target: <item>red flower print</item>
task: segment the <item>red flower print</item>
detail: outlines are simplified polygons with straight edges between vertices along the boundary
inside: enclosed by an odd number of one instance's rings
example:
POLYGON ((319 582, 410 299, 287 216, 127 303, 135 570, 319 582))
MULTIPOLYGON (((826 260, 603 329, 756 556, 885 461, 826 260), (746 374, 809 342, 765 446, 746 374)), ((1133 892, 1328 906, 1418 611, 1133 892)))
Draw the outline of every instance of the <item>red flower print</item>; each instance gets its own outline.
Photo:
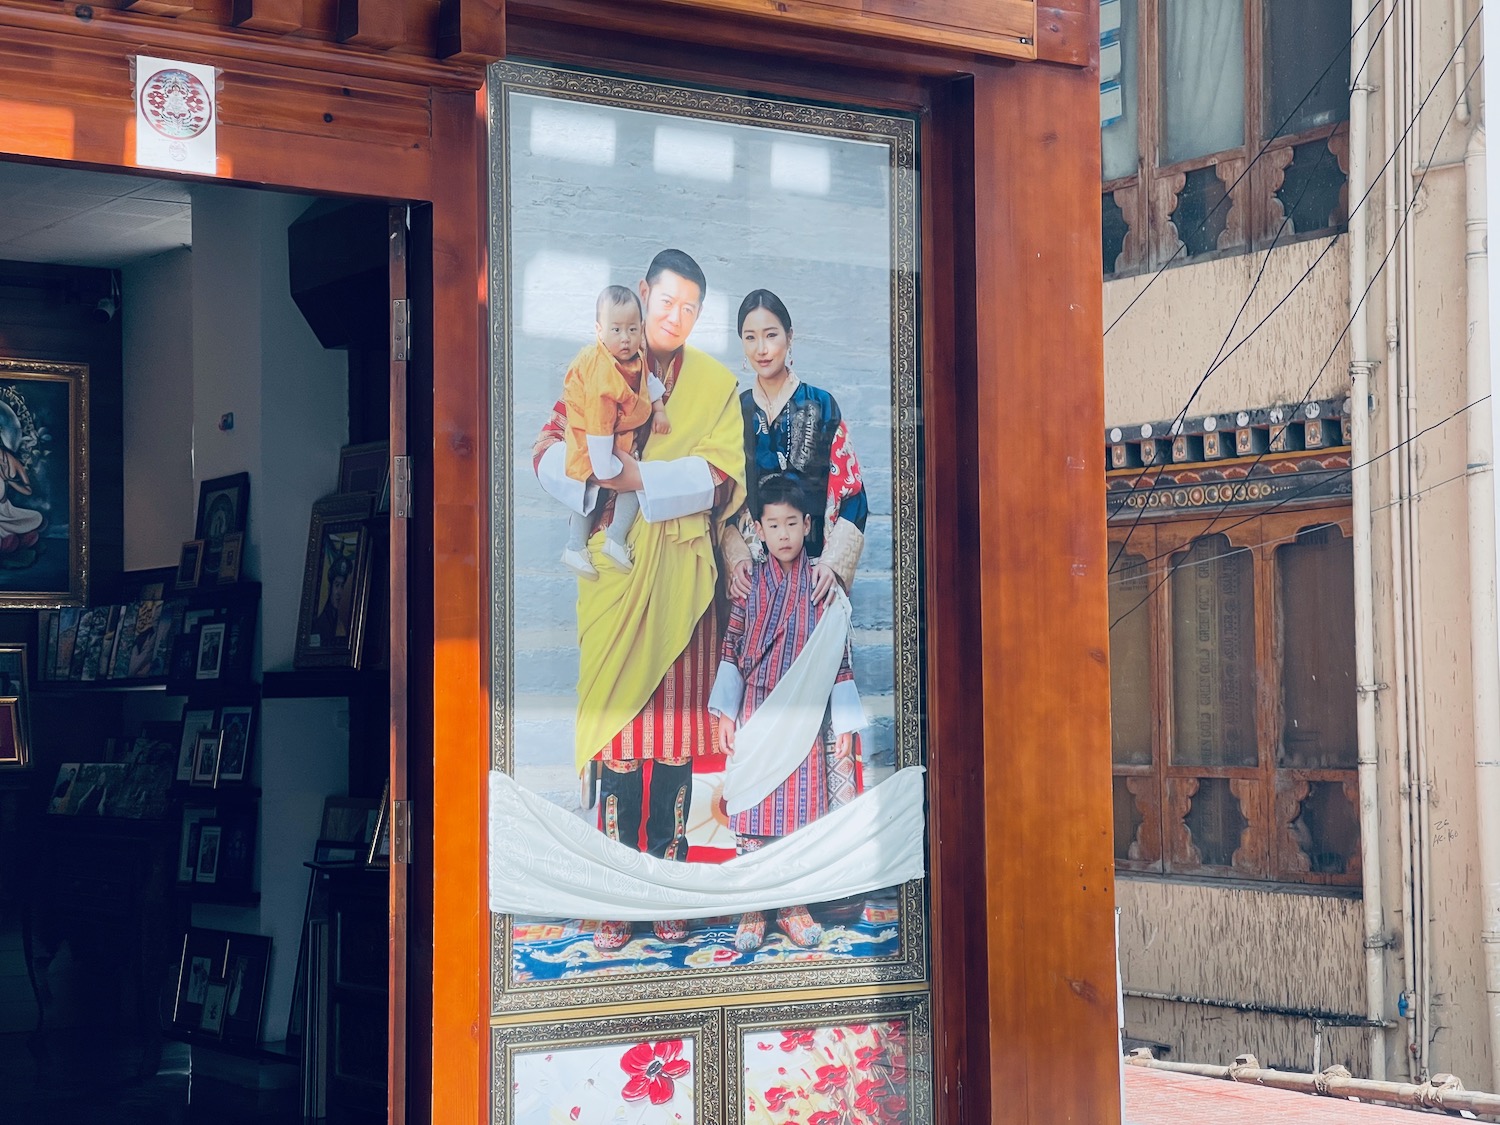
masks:
POLYGON ((768 1110, 773 1111, 780 1111, 793 1096, 793 1092, 787 1088, 779 1087, 772 1087, 764 1091, 768 1110))
POLYGON ((653 1106, 666 1104, 673 1097, 675 1081, 684 1078, 691 1069, 691 1063, 682 1056, 683 1042, 679 1039, 640 1043, 626 1051, 621 1060, 621 1068, 629 1077, 620 1094, 627 1101, 637 1101, 647 1097, 653 1106))
POLYGON ((904 1112, 907 1108, 907 1098, 903 1095, 897 1094, 883 1100, 883 1108, 887 1114, 898 1114, 904 1112))
POLYGON ((835 1111, 821 1111, 811 1115, 808 1119, 806 1125, 840 1125, 840 1115, 835 1111))
POLYGON ((814 1086, 815 1091, 821 1093, 831 1093, 843 1087, 848 1080, 849 1074, 847 1067, 830 1065, 817 1068, 817 1080, 814 1086))
POLYGON ((873 1079, 859 1083, 856 1088, 857 1097, 855 1108, 869 1115, 876 1115, 879 1111, 877 1097, 885 1085, 878 1079, 873 1079))
POLYGON ((865 1046, 856 1048, 856 1068, 862 1071, 870 1069, 872 1065, 879 1061, 884 1052, 884 1047, 877 1046, 865 1046))
POLYGON ((781 1049, 786 1052, 792 1052, 800 1048, 811 1048, 814 1044, 812 1029, 784 1029, 782 1033, 781 1049))

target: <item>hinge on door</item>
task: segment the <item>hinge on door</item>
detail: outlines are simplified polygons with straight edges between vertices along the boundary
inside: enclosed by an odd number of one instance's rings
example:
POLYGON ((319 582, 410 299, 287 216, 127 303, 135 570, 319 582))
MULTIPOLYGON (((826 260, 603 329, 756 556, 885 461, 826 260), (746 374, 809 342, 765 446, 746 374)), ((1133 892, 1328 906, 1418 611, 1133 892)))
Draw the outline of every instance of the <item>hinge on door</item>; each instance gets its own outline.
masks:
POLYGON ((396 455, 393 460, 393 484, 392 507, 393 515, 397 518, 410 519, 412 514, 412 480, 411 459, 409 455, 396 455))
POLYGON ((407 361, 410 348, 410 307, 408 299, 394 299, 392 303, 391 324, 392 328, 391 351, 393 361, 407 361))
POLYGON ((392 806, 391 862, 396 863, 411 864, 411 821, 412 813, 410 800, 394 800, 392 806))

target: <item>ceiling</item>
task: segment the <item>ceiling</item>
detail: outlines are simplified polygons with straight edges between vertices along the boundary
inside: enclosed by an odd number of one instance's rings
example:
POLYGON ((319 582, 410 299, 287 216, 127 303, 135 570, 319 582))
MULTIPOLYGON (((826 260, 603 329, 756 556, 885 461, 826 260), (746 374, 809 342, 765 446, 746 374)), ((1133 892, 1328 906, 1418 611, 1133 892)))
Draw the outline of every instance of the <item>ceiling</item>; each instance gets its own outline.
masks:
POLYGON ((191 246, 191 201, 189 185, 185 182, 0 161, 0 260, 115 268, 168 250, 191 246))

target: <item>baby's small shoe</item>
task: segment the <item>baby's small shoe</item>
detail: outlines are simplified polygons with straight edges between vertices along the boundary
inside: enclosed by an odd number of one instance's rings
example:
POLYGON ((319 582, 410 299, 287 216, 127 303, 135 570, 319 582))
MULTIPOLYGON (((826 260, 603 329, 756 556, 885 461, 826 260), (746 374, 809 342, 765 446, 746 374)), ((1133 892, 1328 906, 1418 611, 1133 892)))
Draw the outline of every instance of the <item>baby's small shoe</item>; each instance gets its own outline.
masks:
POLYGON ((580 551, 570 548, 566 548, 561 557, 561 562, 585 580, 598 580, 598 572, 590 560, 586 551, 580 551))
POLYGON ((633 569, 633 560, 630 548, 626 545, 606 536, 600 546, 601 553, 621 570, 628 572, 633 569))

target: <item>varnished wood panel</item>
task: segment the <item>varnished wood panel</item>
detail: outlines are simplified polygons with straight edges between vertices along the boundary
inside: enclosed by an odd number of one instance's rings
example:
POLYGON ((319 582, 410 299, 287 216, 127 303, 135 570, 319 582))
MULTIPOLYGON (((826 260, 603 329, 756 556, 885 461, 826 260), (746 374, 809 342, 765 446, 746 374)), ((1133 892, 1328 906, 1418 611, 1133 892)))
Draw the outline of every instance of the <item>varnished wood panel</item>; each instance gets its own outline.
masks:
POLYGON ((407 26, 404 6, 397 0, 338 0, 337 17, 337 37, 339 41, 379 49, 387 49, 401 44, 406 40, 407 26))
POLYGON ((1037 7, 1036 22, 1037 59, 1080 66, 1088 66, 1098 49, 1098 0, 1041 0, 1037 7))
POLYGON ((1036 9, 1033 0, 814 0, 660 0, 666 4, 784 23, 792 26, 838 32, 842 35, 883 40, 992 56, 1027 59, 1035 57, 1036 9))
POLYGON ((233 0, 231 8, 231 21, 234 26, 261 31, 285 34, 303 29, 304 7, 302 0, 233 0))
POLYGON ((974 719, 983 723, 989 1038, 994 1122, 1075 1122, 1105 1125, 1119 1121, 1115 998, 1105 526, 1092 515, 1102 502, 1103 467, 1095 433, 1103 426, 1096 78, 1089 70, 1041 66, 981 69, 975 78, 975 246, 978 316, 978 468, 982 538, 980 567, 967 593, 983 624, 983 702, 974 719), (1068 427, 1033 427, 1023 434, 1006 424, 1015 417, 1069 418, 1068 427))

